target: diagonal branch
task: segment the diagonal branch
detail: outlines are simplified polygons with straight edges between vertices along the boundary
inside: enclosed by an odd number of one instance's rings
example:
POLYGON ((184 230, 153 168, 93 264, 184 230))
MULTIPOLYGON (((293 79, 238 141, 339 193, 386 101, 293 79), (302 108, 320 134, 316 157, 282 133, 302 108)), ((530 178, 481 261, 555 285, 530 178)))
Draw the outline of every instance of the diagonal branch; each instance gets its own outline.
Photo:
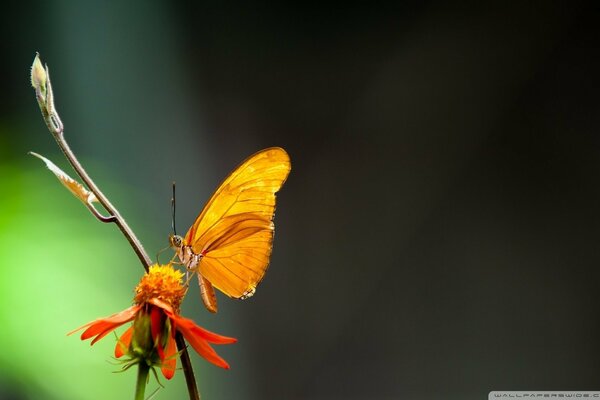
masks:
POLYGON ((45 122, 61 150, 73 168, 93 194, 111 216, 104 218, 107 218, 116 224, 127 239, 143 265, 147 272, 152 262, 144 249, 141 243, 129 226, 125 220, 89 176, 69 146, 64 136, 64 127, 54 105, 54 97, 52 89, 48 67, 43 67, 37 54, 32 67, 31 76, 32 84, 35 90, 37 100, 45 122))
POLYGON ((110 215, 114 216, 114 221, 129 242, 135 252, 142 263, 147 272, 152 262, 141 243, 129 226, 125 220, 89 176, 76 157, 65 140, 63 132, 52 132, 57 143, 74 169, 86 185, 96 196, 98 200, 110 215))
MULTIPOLYGON (((104 222, 115 222, 130 244, 147 272, 152 262, 138 239, 125 220, 89 176, 74 154, 64 137, 64 127, 54 105, 54 97, 51 85, 48 67, 44 68, 37 53, 31 71, 31 83, 35 90, 37 100, 45 122, 61 150, 64 154, 73 168, 89 189, 110 215, 106 217, 102 216, 89 202, 85 203, 95 216, 104 222)), ((192 366, 183 336, 178 332, 176 338, 177 346, 180 352, 180 356, 189 394, 190 400, 200 400, 200 395, 197 386, 192 366)))

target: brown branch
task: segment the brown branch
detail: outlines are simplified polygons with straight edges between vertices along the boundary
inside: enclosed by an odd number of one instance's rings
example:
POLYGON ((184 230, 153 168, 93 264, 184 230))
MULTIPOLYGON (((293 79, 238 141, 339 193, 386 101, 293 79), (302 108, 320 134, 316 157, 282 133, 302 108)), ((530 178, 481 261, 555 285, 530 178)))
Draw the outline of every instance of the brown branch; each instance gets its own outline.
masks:
POLYGON ((52 132, 55 139, 59 146, 74 169, 86 185, 95 195, 100 203, 113 218, 114 216, 114 221, 129 242, 135 252, 142 263, 147 272, 152 262, 144 249, 141 243, 129 226, 125 220, 119 213, 117 209, 112 205, 108 199, 100 190, 79 162, 66 141, 62 132, 56 133, 52 132))
POLYGON ((190 400, 200 400, 200 394, 196 384, 195 378, 194 374, 193 369, 185 341, 181 333, 177 331, 176 336, 176 341, 178 349, 180 352, 180 356, 188 390, 190 400))
POLYGON ((63 133, 64 129, 62 122, 55 108, 53 92, 48 67, 43 68, 37 54, 31 72, 32 84, 36 92, 36 97, 46 124, 60 148, 73 168, 94 195, 110 215, 109 217, 105 217, 108 222, 115 222, 130 244, 147 272, 152 262, 138 239, 125 220, 93 181, 82 166, 66 141, 63 133))
MULTIPOLYGON (((48 67, 43 67, 38 54, 33 62, 31 73, 31 80, 41 112, 46 124, 56 141, 59 147, 66 157, 75 171, 110 215, 107 217, 101 216, 90 203, 86 204, 92 213, 103 222, 115 222, 130 244, 147 272, 152 262, 141 243, 128 225, 125 220, 89 176, 70 148, 64 137, 64 127, 54 105, 54 97, 51 85, 48 67)), ((177 332, 176 340, 188 389, 190 400, 200 400, 200 395, 196 383, 192 366, 184 339, 181 333, 177 332)))

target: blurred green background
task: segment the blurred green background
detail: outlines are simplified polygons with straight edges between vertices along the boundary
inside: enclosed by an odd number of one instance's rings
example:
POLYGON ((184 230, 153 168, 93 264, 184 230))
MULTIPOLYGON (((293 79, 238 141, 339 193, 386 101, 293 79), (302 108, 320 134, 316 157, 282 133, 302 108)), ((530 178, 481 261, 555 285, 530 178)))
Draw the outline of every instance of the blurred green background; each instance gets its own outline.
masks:
MULTIPOLYGON (((144 270, 116 226, 98 223, 27 150, 43 154, 74 176, 44 125, 27 76, 36 50, 49 65, 58 107, 69 143, 94 179, 127 220, 152 256, 165 246, 170 228, 170 182, 177 180, 178 228, 183 234, 222 178, 247 155, 267 146, 282 146, 292 155, 292 174, 278 197, 277 230, 271 268, 254 298, 239 303, 219 295, 220 313, 211 316, 194 295, 187 298, 182 312, 210 330, 239 338, 238 344, 216 348, 233 367, 225 372, 191 354, 204 399, 482 399, 492 390, 600 390, 600 295, 600 251, 600 117, 597 5, 590 1, 452 5, 446 2, 328 5, 313 3, 271 5, 241 2, 32 2, 8 4, 0 15, 1 50, 0 153, 0 399, 81 399, 132 398, 135 372, 115 373, 110 336, 92 347, 65 333, 95 318, 129 307, 133 288, 144 270)), ((177 373, 156 398, 187 398, 182 373, 177 373)))

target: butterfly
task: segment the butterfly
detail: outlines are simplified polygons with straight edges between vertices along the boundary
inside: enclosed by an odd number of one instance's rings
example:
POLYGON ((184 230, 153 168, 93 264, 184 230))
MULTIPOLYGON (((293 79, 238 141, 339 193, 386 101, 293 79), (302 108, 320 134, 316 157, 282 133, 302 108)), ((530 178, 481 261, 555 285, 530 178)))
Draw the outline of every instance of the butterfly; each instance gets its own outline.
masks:
POLYGON ((281 148, 273 147, 259 151, 245 160, 227 176, 208 201, 184 237, 172 233, 169 237, 169 242, 180 262, 190 271, 197 273, 201 297, 207 309, 212 312, 217 312, 215 287, 231 298, 244 299, 252 296, 267 270, 271 253, 274 233, 274 225, 273 221, 276 202, 276 194, 284 183, 291 169, 291 163, 288 154, 281 148))

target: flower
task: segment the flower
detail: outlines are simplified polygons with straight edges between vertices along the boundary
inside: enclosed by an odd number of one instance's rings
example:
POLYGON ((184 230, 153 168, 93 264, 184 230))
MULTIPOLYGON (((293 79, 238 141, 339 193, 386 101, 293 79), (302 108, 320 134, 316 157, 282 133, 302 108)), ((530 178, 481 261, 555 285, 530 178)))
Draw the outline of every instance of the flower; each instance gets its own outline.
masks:
POLYGON ((115 348, 114 355, 119 358, 125 355, 129 357, 124 369, 143 361, 152 367, 159 366, 165 378, 171 379, 175 373, 177 350, 174 334, 179 331, 194 349, 198 353, 208 361, 222 368, 229 369, 228 363, 217 354, 210 344, 227 344, 236 342, 236 339, 219 335, 202 328, 192 321, 179 315, 179 308, 186 291, 181 282, 183 274, 173 268, 170 264, 164 265, 154 264, 141 279, 135 290, 134 305, 120 312, 107 317, 98 319, 82 326, 69 333, 69 335, 85 328, 80 340, 92 339, 91 346, 118 327, 133 320, 132 325, 120 337, 115 348))

